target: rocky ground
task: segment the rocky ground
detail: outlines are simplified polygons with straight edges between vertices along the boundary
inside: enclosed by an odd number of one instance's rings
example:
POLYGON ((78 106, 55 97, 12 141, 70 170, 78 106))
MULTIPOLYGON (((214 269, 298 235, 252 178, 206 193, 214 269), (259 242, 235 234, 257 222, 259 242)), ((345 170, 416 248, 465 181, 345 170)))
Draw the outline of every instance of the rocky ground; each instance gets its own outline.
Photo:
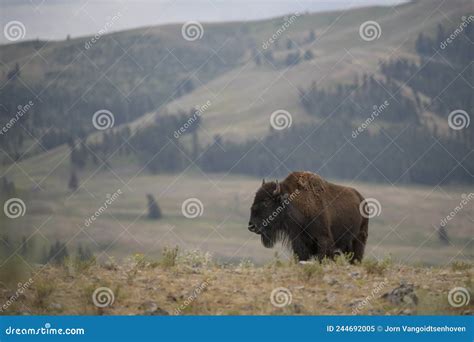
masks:
POLYGON ((345 258, 339 257, 336 261, 318 262, 306 262, 280 261, 277 256, 270 264, 257 267, 245 261, 237 265, 222 265, 214 262, 208 254, 193 252, 178 255, 177 250, 167 250, 159 261, 147 260, 139 254, 117 265, 112 259, 103 263, 70 261, 54 266, 40 266, 23 283, 8 286, 4 284, 1 292, 2 314, 105 315, 319 315, 404 315, 459 314, 470 315, 474 314, 473 287, 473 264, 459 262, 441 268, 398 265, 388 260, 381 261, 367 260, 359 265, 349 265, 345 258))

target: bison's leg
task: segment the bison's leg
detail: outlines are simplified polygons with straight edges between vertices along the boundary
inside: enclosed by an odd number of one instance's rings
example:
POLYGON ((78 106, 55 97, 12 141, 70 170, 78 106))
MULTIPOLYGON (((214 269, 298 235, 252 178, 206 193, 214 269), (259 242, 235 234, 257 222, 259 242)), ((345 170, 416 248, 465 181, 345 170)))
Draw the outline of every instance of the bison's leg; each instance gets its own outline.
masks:
POLYGON ((326 257, 332 259, 334 256, 334 245, 332 237, 329 235, 319 235, 318 238, 317 242, 318 248, 318 252, 317 256, 320 261, 326 257))
POLYGON ((311 254, 310 248, 308 248, 302 239, 298 237, 298 238, 293 239, 291 243, 293 251, 298 258, 299 261, 304 261, 309 260, 312 256, 312 252, 311 254))
POLYGON ((334 256, 334 250, 335 246, 333 238, 331 231, 330 225, 325 215, 318 215, 318 217, 313 220, 306 231, 306 233, 311 237, 311 241, 315 242, 316 247, 314 250, 319 261, 320 261, 326 257, 332 259, 334 256))
POLYGON ((353 245, 353 251, 354 255, 351 261, 352 263, 361 261, 363 257, 366 243, 368 235, 368 222, 369 222, 368 218, 364 218, 359 232, 357 236, 354 239, 352 243, 353 245))
MULTIPOLYGON (((349 254, 353 253, 353 245, 352 247, 353 241, 349 239, 345 239, 345 240, 341 247, 339 247, 341 250, 343 254, 349 254)), ((336 247, 338 247, 337 245, 336 243, 336 247)))

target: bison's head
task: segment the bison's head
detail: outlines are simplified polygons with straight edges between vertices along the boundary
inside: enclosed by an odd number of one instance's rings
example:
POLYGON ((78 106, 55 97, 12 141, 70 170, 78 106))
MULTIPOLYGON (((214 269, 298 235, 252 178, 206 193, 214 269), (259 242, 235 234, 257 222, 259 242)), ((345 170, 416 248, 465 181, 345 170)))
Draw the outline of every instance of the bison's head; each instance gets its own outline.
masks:
POLYGON ((278 181, 274 182, 266 182, 263 180, 262 185, 258 190, 255 196, 251 209, 251 213, 248 228, 252 232, 261 235, 262 244, 267 248, 271 248, 280 237, 283 230, 283 226, 282 224, 286 216, 287 205, 285 205, 285 200, 287 203, 287 197, 278 181))

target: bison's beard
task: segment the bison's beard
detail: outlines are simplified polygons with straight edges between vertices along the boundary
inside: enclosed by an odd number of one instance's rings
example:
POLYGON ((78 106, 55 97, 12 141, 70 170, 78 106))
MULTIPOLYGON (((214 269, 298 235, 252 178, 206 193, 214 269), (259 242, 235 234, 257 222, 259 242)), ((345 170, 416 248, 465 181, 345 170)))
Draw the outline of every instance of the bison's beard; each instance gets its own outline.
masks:
POLYGON ((268 248, 272 248, 274 245, 276 241, 275 237, 271 235, 267 235, 266 233, 262 233, 261 237, 261 241, 264 247, 268 248))
POLYGON ((269 248, 270 248, 274 247, 275 243, 280 241, 281 242, 285 245, 289 241, 288 236, 285 231, 280 229, 276 229, 276 230, 267 231, 262 233, 261 236, 261 241, 264 247, 269 248))

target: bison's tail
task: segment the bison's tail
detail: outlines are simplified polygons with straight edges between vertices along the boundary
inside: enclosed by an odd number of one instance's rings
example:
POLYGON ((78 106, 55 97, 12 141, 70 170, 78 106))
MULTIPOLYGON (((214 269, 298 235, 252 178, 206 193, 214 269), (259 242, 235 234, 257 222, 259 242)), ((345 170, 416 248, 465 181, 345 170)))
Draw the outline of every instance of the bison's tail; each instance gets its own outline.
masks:
POLYGON ((360 229, 358 235, 354 238, 353 243, 353 251, 354 255, 352 261, 353 262, 360 262, 362 259, 364 254, 365 248, 366 243, 368 235, 368 227, 369 219, 365 217, 363 217, 360 229))

